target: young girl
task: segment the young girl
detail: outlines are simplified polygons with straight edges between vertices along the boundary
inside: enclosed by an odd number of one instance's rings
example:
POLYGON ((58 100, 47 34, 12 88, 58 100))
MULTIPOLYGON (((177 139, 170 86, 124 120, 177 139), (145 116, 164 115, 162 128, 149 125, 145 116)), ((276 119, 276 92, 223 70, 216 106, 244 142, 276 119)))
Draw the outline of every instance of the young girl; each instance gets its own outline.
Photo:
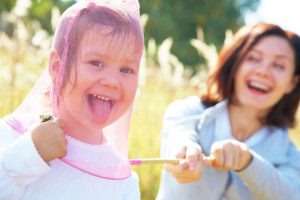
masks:
POLYGON ((137 87, 140 60, 143 52, 143 35, 140 25, 138 0, 118 1, 79 1, 65 11, 60 20, 56 30, 49 61, 49 65, 31 91, 17 110, 0 121, 0 199, 19 199, 28 200, 41 199, 45 200, 90 199, 140 199, 138 180, 136 175, 132 173, 127 158, 127 140, 130 118, 130 114, 137 87), (53 113, 44 122, 40 122, 39 115, 47 112, 53 113))
POLYGON ((190 97, 183 100, 177 101, 170 105, 166 112, 164 121, 163 134, 162 156, 174 156, 183 159, 179 166, 165 165, 165 169, 162 173, 161 184, 157 200, 179 199, 184 200, 202 199, 213 200, 229 199, 234 200, 281 200, 285 199, 294 200, 300 199, 300 153, 288 137, 288 127, 293 127, 299 102, 300 94, 299 76, 300 72, 300 39, 298 35, 282 30, 279 26, 263 23, 259 23, 255 25, 243 27, 235 36, 232 42, 222 49, 217 65, 210 77, 207 93, 201 97, 190 97))

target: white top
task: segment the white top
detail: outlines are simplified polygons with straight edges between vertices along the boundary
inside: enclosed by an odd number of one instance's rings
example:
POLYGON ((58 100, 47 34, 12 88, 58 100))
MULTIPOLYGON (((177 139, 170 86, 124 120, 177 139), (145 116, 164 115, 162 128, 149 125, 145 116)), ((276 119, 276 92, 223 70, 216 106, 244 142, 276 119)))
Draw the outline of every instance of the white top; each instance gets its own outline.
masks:
MULTIPOLYGON (((235 139, 233 135, 232 134, 232 130, 229 116, 228 109, 224 109, 223 112, 218 113, 218 118, 216 118, 216 124, 215 141, 221 141, 231 139, 235 139)), ((229 173, 229 180, 227 183, 227 188, 223 195, 222 200, 225 199, 238 199, 238 198, 236 194, 236 189, 232 183, 236 183, 237 186, 241 181, 239 177, 230 172, 229 173)), ((269 132, 268 128, 264 126, 243 142, 248 145, 247 146, 251 148, 254 147, 263 141, 267 136, 269 132)))
MULTIPOLYGON (((48 164, 43 161, 37 152, 31 139, 31 135, 27 133, 21 136, 17 133, 2 120, 0 120, 0 200, 16 200, 20 199, 25 200, 80 200, 84 199, 93 200, 139 200, 140 196, 138 178, 134 172, 129 178, 119 180, 110 180, 97 177, 83 172, 57 159, 48 164)), ((79 148, 82 147, 82 151, 86 151, 87 156, 91 152, 95 153, 95 148, 91 146, 77 145, 79 148)), ((76 141, 68 140, 68 144, 72 143, 76 141)), ((104 148, 110 148, 110 145, 104 145, 104 148)))
MULTIPOLYGON (((296 146, 292 143, 288 136, 288 132, 286 127, 265 126, 245 141, 250 149, 253 156, 252 162, 244 169, 238 172, 234 171, 220 170, 208 166, 204 167, 201 179, 192 183, 186 184, 179 184, 170 172, 162 171, 159 192, 155 200, 168 200, 172 199, 189 200, 197 200, 201 199, 214 200, 281 200, 285 199, 292 200, 300 200, 300 153, 296 146)), ((232 138, 231 129, 229 121, 228 108, 227 101, 220 102, 214 106, 207 108, 201 101, 199 97, 195 96, 173 102, 167 109, 165 113, 162 134, 162 157, 171 156, 173 151, 178 149, 178 145, 183 145, 187 142, 191 142, 199 144, 206 155, 209 155, 212 144, 217 141, 232 138)))

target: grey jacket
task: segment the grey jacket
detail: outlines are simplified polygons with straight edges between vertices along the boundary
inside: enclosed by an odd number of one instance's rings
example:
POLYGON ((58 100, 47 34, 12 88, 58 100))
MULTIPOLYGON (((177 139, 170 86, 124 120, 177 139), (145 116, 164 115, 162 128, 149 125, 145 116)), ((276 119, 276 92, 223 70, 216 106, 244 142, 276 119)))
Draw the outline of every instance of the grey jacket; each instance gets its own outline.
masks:
MULTIPOLYGON (((169 173, 162 171, 161 181, 157 200, 221 200, 225 199, 238 200, 300 200, 300 153, 288 137, 287 128, 265 127, 267 134, 265 138, 251 148, 253 155, 253 160, 247 168, 240 172, 220 170, 217 170, 210 167, 206 167, 200 180, 189 184, 181 184, 169 173)), ((162 144, 161 157, 167 157, 171 156, 173 151, 179 143, 190 141, 198 143, 201 147, 204 154, 209 154, 211 145, 215 140, 215 132, 220 130, 216 130, 216 121, 221 113, 227 111, 227 102, 225 101, 206 109, 200 101, 198 97, 189 97, 187 99, 176 101, 170 105, 166 111, 165 115, 162 138, 162 144)))

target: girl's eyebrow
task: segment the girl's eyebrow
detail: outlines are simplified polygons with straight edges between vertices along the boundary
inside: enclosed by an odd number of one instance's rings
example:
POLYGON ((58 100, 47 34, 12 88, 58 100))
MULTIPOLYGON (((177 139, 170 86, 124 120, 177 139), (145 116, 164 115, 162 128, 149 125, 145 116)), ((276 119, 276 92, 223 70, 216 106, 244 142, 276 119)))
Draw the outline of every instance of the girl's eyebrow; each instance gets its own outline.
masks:
POLYGON ((82 51, 84 55, 94 55, 98 56, 101 55, 99 56, 104 55, 101 51, 100 53, 99 50, 89 49, 85 49, 82 51))
POLYGON ((112 56, 111 55, 105 52, 100 52, 97 50, 98 51, 94 50, 85 50, 83 51, 82 52, 82 56, 87 58, 89 59, 93 58, 94 60, 94 58, 103 59, 108 59, 112 56))
MULTIPOLYGON (((113 57, 114 57, 112 53, 102 53, 98 51, 90 50, 85 50, 87 51, 83 51, 83 56, 86 56, 88 58, 93 58, 95 57, 100 58, 106 60, 104 59, 109 59, 113 57)), ((126 63, 135 63, 139 61, 136 57, 137 56, 133 56, 131 57, 121 59, 126 63)))
POLYGON ((126 62, 131 63, 138 62, 138 59, 134 58, 130 59, 132 58, 127 58, 123 60, 126 62))

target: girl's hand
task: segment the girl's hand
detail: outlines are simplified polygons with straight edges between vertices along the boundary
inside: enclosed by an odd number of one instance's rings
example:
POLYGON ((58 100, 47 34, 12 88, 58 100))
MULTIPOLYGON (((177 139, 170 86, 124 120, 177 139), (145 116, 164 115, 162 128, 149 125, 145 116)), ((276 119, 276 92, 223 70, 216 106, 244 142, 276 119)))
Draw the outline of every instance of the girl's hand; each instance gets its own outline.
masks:
POLYGON ((211 164, 211 166, 219 169, 230 170, 234 170, 238 171, 242 170, 247 167, 250 163, 252 159, 252 155, 248 148, 246 144, 238 141, 236 140, 225 140, 223 141, 216 142, 212 145, 211 150, 211 154, 215 159, 211 164))
POLYGON ((178 152, 176 155, 176 158, 181 159, 180 163, 177 165, 168 164, 164 164, 164 169, 175 177, 178 182, 183 184, 186 183, 190 183, 196 181, 200 179, 202 174, 203 166, 201 158, 202 158, 202 152, 200 146, 197 144, 191 144, 189 145, 183 146, 178 152))
POLYGON ((39 154, 45 162, 48 162, 57 158, 65 156, 67 152, 67 143, 63 129, 63 125, 61 120, 56 118, 52 120, 44 122, 41 123, 31 129, 31 136, 34 144, 39 154))

